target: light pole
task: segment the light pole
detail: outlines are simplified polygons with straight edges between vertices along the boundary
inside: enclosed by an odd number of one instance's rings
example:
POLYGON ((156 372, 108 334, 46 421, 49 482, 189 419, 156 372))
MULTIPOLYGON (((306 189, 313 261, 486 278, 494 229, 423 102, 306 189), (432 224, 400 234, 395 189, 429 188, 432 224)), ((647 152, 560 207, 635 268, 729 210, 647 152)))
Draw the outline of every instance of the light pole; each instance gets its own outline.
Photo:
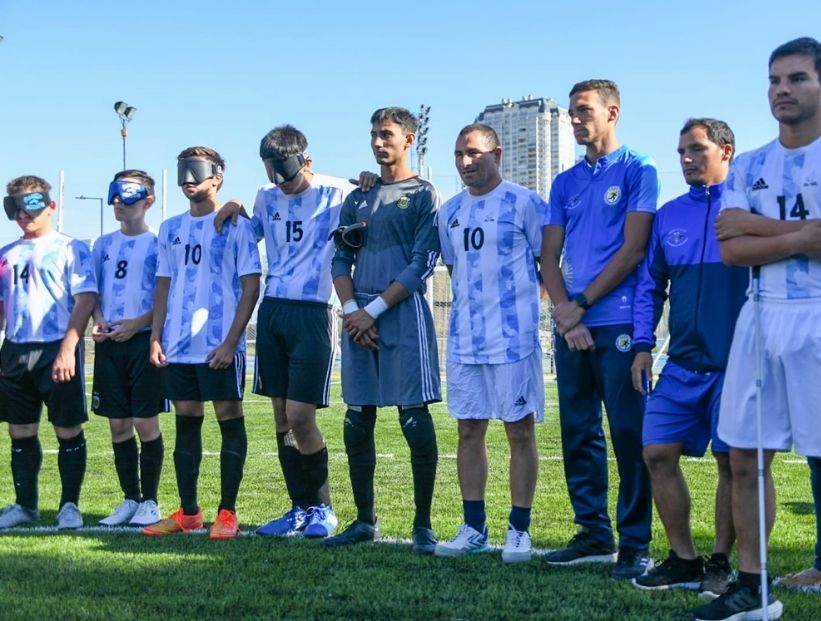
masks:
POLYGON ((417 132, 417 147, 418 171, 421 176, 425 175, 424 168, 425 159, 428 148, 428 136, 430 117, 430 107, 423 104, 420 108, 420 112, 418 116, 419 124, 417 132))
POLYGON ((126 138, 128 134, 126 127, 133 117, 137 109, 122 101, 119 101, 114 103, 114 109, 118 116, 122 124, 121 133, 123 144, 123 170, 127 169, 126 162, 126 138))
POLYGON ((100 236, 102 236, 104 232, 103 227, 104 205, 104 199, 101 197, 92 197, 81 195, 74 198, 81 200, 98 200, 100 203, 100 236))

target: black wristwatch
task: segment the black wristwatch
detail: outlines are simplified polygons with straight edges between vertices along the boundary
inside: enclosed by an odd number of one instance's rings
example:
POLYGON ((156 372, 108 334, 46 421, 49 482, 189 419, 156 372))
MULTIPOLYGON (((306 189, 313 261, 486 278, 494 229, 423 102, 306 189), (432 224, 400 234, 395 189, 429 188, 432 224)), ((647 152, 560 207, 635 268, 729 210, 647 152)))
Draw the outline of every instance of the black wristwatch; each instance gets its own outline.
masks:
POLYGON ((586 311, 590 309, 591 305, 586 298, 583 293, 580 293, 573 297, 573 301, 577 303, 579 307, 586 311))

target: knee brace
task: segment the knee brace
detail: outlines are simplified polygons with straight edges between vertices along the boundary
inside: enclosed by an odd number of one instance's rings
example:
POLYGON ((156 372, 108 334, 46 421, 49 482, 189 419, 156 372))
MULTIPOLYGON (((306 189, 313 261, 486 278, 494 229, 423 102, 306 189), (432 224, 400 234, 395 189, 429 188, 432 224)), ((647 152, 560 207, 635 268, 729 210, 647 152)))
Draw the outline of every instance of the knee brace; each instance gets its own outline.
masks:
POLYGON ((434 463, 438 460, 438 453, 435 430, 431 416, 426 405, 406 407, 399 407, 400 413, 399 420, 402 431, 411 452, 411 464, 434 463))
POLYGON ((365 461, 375 463, 374 429, 376 420, 376 408, 372 406, 364 406, 360 407, 350 406, 345 414, 343 437, 347 455, 361 463, 365 461))

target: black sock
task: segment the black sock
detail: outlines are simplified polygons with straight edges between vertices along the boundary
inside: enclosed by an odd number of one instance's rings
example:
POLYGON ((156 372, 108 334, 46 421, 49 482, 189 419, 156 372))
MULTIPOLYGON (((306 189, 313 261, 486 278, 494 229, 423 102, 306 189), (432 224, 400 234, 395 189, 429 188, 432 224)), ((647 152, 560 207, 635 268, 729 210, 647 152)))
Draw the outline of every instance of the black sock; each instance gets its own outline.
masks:
POLYGON ((136 438, 133 436, 125 441, 112 443, 114 454, 114 462, 120 485, 126 499, 130 499, 139 502, 140 498, 139 461, 139 453, 136 438))
POLYGON ((303 475, 306 487, 306 500, 310 498, 310 504, 307 506, 317 506, 321 503, 320 494, 320 490, 328 482, 328 452, 326 446, 312 454, 306 455, 302 455, 303 475))
POLYGON ((225 509, 235 511, 238 492, 243 475, 244 464, 247 453, 247 437, 243 417, 219 421, 222 439, 220 458, 221 472, 221 497, 219 510, 225 509))
POLYGON ((142 442, 140 456, 140 478, 143 501, 152 500, 156 502, 164 455, 164 446, 162 434, 150 441, 142 442))
POLYGON ((11 440, 11 466, 16 495, 16 503, 27 509, 36 510, 38 506, 38 478, 42 462, 42 450, 38 436, 36 435, 25 438, 11 440))
POLYGON ((176 415, 176 440, 174 454, 174 461, 178 488, 182 507, 184 515, 196 515, 199 510, 197 499, 197 485, 202 452, 201 429, 203 422, 203 416, 182 416, 176 415))
POLYGON ((743 586, 745 586, 756 593, 760 591, 761 583, 761 573, 750 573, 738 570, 738 582, 743 586))
POLYGON ((375 524, 374 503, 374 477, 376 462, 376 455, 374 439, 374 430, 376 419, 376 408, 372 406, 363 406, 360 411, 349 408, 346 413, 343 432, 345 448, 348 458, 349 470, 355 505, 357 509, 357 519, 370 524, 375 524))
POLYGON ((432 524, 430 518, 438 458, 438 451, 435 431, 432 419, 426 406, 409 408, 400 408, 400 414, 399 419, 402 430, 410 449, 414 488, 414 497, 416 510, 414 520, 414 527, 420 526, 430 528, 432 524))
POLYGON ((69 502, 79 505, 79 496, 86 468, 87 454, 86 444, 83 430, 78 435, 68 440, 58 438, 58 466, 62 487, 60 507, 69 502))
POLYGON ((306 499, 306 491, 303 473, 302 457, 299 451, 292 431, 276 434, 279 461, 290 499, 293 506, 298 506, 304 509, 309 508, 305 505, 306 499))

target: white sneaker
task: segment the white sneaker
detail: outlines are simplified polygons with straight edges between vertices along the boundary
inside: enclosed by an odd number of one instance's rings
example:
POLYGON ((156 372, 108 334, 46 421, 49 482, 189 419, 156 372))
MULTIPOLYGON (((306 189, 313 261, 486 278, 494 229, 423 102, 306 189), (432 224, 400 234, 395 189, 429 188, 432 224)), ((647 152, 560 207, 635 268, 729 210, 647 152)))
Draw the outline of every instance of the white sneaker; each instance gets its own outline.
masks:
POLYGON ((326 538, 334 535, 338 525, 338 520, 332 508, 324 504, 318 506, 309 508, 307 512, 308 523, 303 532, 304 538, 326 538))
POLYGON ((509 524, 506 535, 506 539, 502 554, 502 560, 506 563, 525 562, 530 560, 532 556, 532 546, 531 537, 528 531, 519 531, 509 524))
POLYGON ((120 503, 108 517, 99 520, 99 525, 104 526, 120 526, 126 524, 135 514, 139 507, 139 503, 132 499, 126 499, 120 503))
POLYGON ((0 515, 0 529, 11 528, 19 525, 38 521, 40 516, 38 511, 25 508, 18 504, 13 504, 6 507, 0 515))
POLYGON ((155 524, 163 519, 157 504, 154 500, 147 500, 140 503, 136 511, 127 525, 134 526, 143 527, 155 524))
POLYGON ((459 557, 464 555, 482 553, 491 551, 488 542, 488 531, 486 527, 480 532, 464 523, 455 537, 450 541, 437 543, 434 554, 441 557, 459 557))
POLYGON ((71 529, 77 529, 83 527, 83 518, 77 505, 71 502, 66 502, 61 508, 57 515, 57 526, 58 530, 71 529))

